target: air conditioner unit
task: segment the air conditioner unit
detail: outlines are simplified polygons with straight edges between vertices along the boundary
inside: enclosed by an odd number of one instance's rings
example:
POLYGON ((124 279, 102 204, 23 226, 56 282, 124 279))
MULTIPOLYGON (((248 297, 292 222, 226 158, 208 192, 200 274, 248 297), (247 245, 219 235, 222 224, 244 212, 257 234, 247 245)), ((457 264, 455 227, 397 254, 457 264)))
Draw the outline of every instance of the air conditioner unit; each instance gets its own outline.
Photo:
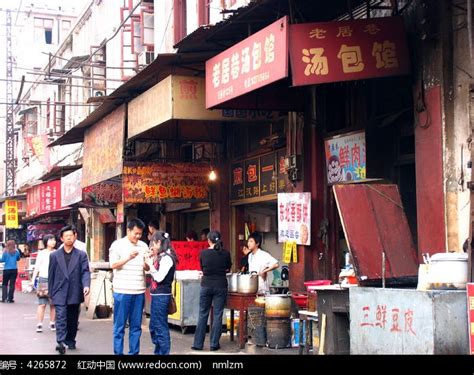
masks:
POLYGON ((150 64, 154 59, 154 52, 144 51, 143 51, 138 54, 138 65, 145 66, 150 64))

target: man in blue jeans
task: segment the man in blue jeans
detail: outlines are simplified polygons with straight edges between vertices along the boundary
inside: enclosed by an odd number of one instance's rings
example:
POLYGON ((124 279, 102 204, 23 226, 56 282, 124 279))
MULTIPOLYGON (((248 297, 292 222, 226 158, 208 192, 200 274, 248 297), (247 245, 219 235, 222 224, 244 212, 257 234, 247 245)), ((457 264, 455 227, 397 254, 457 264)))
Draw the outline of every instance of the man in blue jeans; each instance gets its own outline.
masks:
POLYGON ((141 326, 144 303, 145 283, 145 276, 144 271, 149 269, 144 260, 149 248, 144 242, 140 241, 145 225, 140 219, 131 219, 127 226, 127 236, 119 240, 114 241, 111 246, 109 260, 114 273, 113 281, 114 311, 114 327, 113 332, 114 354, 119 355, 123 355, 123 343, 125 332, 125 326, 128 319, 129 323, 129 354, 138 356, 140 348, 140 339, 142 331, 141 326))

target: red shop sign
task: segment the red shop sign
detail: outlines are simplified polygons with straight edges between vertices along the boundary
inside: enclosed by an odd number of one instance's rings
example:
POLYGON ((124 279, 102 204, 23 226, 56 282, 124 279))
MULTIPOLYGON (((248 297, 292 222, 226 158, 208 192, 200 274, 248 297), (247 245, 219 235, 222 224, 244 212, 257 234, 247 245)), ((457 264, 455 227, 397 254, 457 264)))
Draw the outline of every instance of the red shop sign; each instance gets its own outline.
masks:
POLYGON ((277 21, 216 56, 206 62, 206 105, 207 109, 267 85, 288 76, 288 20, 286 16, 277 21))
POLYGON ((410 63, 403 21, 401 17, 380 18, 334 22, 295 24, 290 26, 290 58, 292 73, 293 85, 297 86, 389 76, 410 74, 410 63))
POLYGON ((61 180, 50 181, 33 187, 27 191, 27 216, 34 216, 58 210, 62 208, 61 203, 61 180))

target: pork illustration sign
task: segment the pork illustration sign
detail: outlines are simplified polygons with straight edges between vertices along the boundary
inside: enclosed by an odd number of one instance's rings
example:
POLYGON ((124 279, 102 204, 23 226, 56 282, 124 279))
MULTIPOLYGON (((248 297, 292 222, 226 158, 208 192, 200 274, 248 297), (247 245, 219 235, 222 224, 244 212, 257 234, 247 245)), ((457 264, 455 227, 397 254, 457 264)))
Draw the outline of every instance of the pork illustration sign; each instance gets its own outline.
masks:
POLYGON ((362 180, 366 178, 366 160, 365 131, 335 136, 325 140, 325 150, 327 170, 328 184, 334 184, 342 182, 362 180))
POLYGON ((285 16, 277 21, 216 56, 206 62, 206 105, 207 109, 267 85, 288 76, 288 18, 285 16))
POLYGON ((330 22, 295 24, 290 25, 290 56, 293 85, 297 86, 380 77, 410 74, 411 70, 408 50, 403 20, 401 17, 386 17, 357 20, 330 22))
POLYGON ((311 193, 278 193, 278 242, 294 241, 299 245, 311 245, 311 193))

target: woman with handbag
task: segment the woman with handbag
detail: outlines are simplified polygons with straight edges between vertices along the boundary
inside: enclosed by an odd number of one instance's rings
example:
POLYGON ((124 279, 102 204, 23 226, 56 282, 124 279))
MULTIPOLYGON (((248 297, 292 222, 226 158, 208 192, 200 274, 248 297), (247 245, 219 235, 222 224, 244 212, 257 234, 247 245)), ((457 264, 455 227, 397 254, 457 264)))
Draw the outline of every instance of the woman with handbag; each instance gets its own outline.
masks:
POLYGON ((145 260, 150 269, 150 273, 153 279, 150 286, 150 294, 152 299, 150 313, 150 325, 149 327, 152 341, 155 346, 154 354, 159 355, 168 355, 170 352, 170 336, 168 323, 169 305, 174 302, 172 294, 172 284, 175 275, 176 265, 178 263, 177 256, 174 250, 171 246, 170 237, 168 233, 161 231, 156 231, 152 236, 150 242, 150 247, 152 251, 152 255, 145 260))
POLYGON ((38 284, 36 288, 38 299, 37 317, 38 321, 36 329, 37 334, 43 332, 43 322, 45 313, 46 305, 50 304, 50 331, 56 331, 55 320, 55 307, 51 303, 48 291, 48 273, 50 254, 55 250, 56 244, 56 240, 55 236, 51 234, 48 234, 43 237, 42 241, 44 245, 44 249, 39 251, 37 257, 32 278, 34 282, 38 276, 39 277, 38 284))

